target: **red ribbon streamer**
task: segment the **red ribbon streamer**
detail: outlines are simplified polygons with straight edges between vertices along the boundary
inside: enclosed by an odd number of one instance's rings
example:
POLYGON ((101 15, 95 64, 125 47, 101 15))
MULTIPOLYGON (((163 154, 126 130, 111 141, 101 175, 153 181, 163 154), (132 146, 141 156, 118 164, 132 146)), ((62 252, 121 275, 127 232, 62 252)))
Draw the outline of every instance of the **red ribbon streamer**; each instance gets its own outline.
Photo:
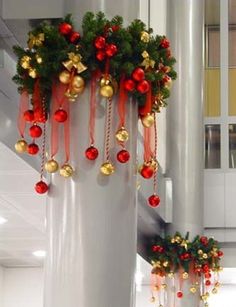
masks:
POLYGON ((144 160, 145 162, 149 162, 154 156, 154 151, 156 150, 152 148, 153 146, 152 142, 154 131, 154 125, 152 125, 152 126, 148 128, 144 127, 144 160))
POLYGON ((35 83, 34 87, 33 96, 32 94, 33 108, 34 112, 37 122, 37 118, 43 117, 44 115, 43 106, 40 91, 40 79, 38 78, 35 83))
POLYGON ((64 137, 65 155, 65 163, 67 163, 70 159, 70 112, 69 103, 68 99, 65 99, 64 104, 64 109, 67 113, 68 116, 66 121, 64 123, 64 137))
POLYGON ((126 114, 125 109, 125 105, 128 97, 127 92, 124 87, 125 78, 124 74, 121 78, 120 83, 119 99, 118 104, 118 112, 120 120, 119 124, 119 128, 124 127, 125 125, 125 116, 126 114))
POLYGON ((25 90, 24 89, 20 97, 19 107, 18 120, 18 129, 20 134, 22 138, 24 138, 24 134, 25 130, 26 122, 24 118, 24 113, 27 109, 28 111, 29 101, 29 96, 27 91, 25 90))
POLYGON ((149 81, 149 90, 146 95, 146 100, 145 105, 139 108, 139 114, 143 116, 149 113, 151 113, 152 107, 152 97, 151 84, 149 81))
POLYGON ((90 101, 90 113, 89 126, 90 144, 94 145, 95 141, 95 136, 94 138, 95 132, 95 124, 96 106, 96 83, 97 79, 100 75, 101 74, 97 71, 95 71, 92 76, 91 84, 90 101))

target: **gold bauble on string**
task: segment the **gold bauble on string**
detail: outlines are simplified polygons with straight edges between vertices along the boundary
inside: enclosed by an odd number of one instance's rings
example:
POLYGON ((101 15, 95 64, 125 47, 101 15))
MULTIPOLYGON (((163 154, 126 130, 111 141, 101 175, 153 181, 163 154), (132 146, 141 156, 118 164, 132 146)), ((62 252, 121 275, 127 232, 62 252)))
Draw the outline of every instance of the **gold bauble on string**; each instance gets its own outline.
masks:
POLYGON ((149 32, 143 31, 142 30, 140 38, 141 40, 142 41, 146 43, 148 43, 150 39, 150 34, 148 33, 149 32))
POLYGON ((167 289, 167 284, 163 283, 165 284, 161 284, 161 288, 163 289, 167 289))
POLYGON ((203 253, 202 256, 203 259, 207 259, 208 257, 207 253, 203 253))
POLYGON ((111 77, 102 77, 100 80, 100 86, 102 87, 106 85, 111 85, 111 77))
POLYGON ((128 141, 129 137, 129 134, 127 130, 123 127, 121 128, 117 131, 115 136, 118 142, 124 142, 128 141))
POLYGON ((200 248, 198 251, 198 255, 203 255, 203 252, 200 248))
POLYGON ((152 126, 153 125, 155 121, 154 116, 154 115, 149 113, 145 115, 146 116, 141 117, 141 121, 144 127, 148 128, 152 126))
POLYGON ((112 86, 110 85, 105 85, 100 88, 100 92, 101 96, 105 97, 106 98, 111 98, 113 96, 114 92, 114 90, 112 86))
POLYGON ((159 169, 158 168, 158 163, 156 159, 157 158, 152 158, 148 165, 150 166, 155 170, 159 169))
POLYGON ((169 278, 174 278, 174 273, 173 272, 169 272, 168 275, 169 278))
POLYGON ((153 295, 150 299, 150 302, 153 303, 155 302, 155 297, 153 295))
POLYGON ((197 289, 195 286, 191 286, 189 290, 190 290, 191 293, 195 294, 197 290, 197 289))
POLYGON ((155 291, 159 291, 160 289, 158 285, 155 285, 154 288, 155 291))
POLYGON ((22 57, 20 61, 20 63, 21 67, 25 69, 29 69, 30 67, 30 65, 31 57, 30 57, 26 55, 22 57))
POLYGON ((22 139, 18 141, 17 142, 15 145, 15 150, 19 153, 23 153, 27 151, 27 146, 28 148, 27 142, 23 139, 22 139))
POLYGON ((59 79, 61 83, 65 84, 69 84, 70 82, 71 75, 69 71, 65 70, 63 71, 59 74, 59 79))
POLYGON ((58 165, 57 161, 56 161, 53 159, 50 160, 45 163, 45 170, 49 173, 54 173, 59 169, 59 165, 58 165))
POLYGON ((169 266, 169 262, 168 261, 164 261, 163 263, 163 267, 168 267, 169 266))
POLYGON ((29 76, 34 79, 38 76, 37 75, 36 69, 32 68, 30 68, 28 72, 29 76))
POLYGON ((184 272, 182 275, 183 280, 184 279, 188 279, 189 275, 187 272, 184 272))
POLYGON ((75 89, 71 90, 68 89, 65 93, 64 95, 70 100, 68 101, 70 101, 74 102, 78 96, 78 92, 77 94, 74 90, 75 89))
POLYGON ((214 294, 217 294, 218 290, 215 286, 212 290, 213 295, 214 294))
POLYGON ((78 94, 83 92, 85 86, 85 82, 83 78, 81 76, 77 75, 73 77, 72 84, 71 83, 72 87, 72 91, 78 94))
POLYGON ((35 57, 38 64, 41 64, 43 61, 42 57, 37 54, 36 55, 35 57))
POLYGON ((108 161, 108 162, 103 163, 100 168, 100 172, 104 175, 108 176, 114 173, 115 169, 112 163, 108 161))
POLYGON ((63 165, 60 169, 60 175, 64 177, 64 178, 68 178, 72 176, 74 171, 72 167, 67 163, 63 165))

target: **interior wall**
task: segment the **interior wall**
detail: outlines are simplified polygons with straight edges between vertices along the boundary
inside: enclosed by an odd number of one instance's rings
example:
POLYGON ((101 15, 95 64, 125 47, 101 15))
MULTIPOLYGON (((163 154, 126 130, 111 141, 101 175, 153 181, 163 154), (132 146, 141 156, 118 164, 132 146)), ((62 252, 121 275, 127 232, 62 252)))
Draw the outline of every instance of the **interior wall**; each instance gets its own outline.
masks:
POLYGON ((3 276, 4 272, 2 266, 0 266, 0 307, 3 307, 3 276))

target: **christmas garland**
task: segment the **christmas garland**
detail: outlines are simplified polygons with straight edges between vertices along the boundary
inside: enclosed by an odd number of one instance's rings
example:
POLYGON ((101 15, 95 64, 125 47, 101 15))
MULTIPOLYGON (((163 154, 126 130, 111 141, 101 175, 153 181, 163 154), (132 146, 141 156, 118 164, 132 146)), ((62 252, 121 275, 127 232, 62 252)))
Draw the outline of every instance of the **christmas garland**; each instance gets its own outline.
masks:
MULTIPOLYGON (((150 247, 149 258, 153 266, 152 273, 152 291, 156 291, 162 289, 166 290, 166 283, 168 278, 173 280, 176 276, 177 289, 176 294, 178 298, 182 298, 184 296, 183 289, 183 281, 188 279, 190 283, 189 291, 194 294, 200 291, 200 297, 204 302, 206 307, 208 305, 207 300, 210 294, 210 290, 214 294, 216 294, 220 285, 219 280, 219 273, 222 269, 220 262, 223 253, 220 249, 218 242, 212 238, 208 238, 204 236, 197 236, 190 242, 188 238, 189 236, 188 232, 184 238, 180 233, 177 233, 173 236, 168 236, 164 237, 159 236, 155 239, 155 243, 150 247)), ((151 300, 155 302, 156 298, 154 292, 153 293, 151 300)))
MULTIPOLYGON (((102 98, 107 99, 107 124, 111 122, 112 97, 117 94, 120 124, 115 137, 122 150, 116 155, 119 162, 126 163, 129 159, 129 152, 124 148, 129 136, 125 126, 125 104, 129 97, 137 102, 139 115, 144 127, 144 162, 140 172, 143 177, 147 179, 156 175, 157 166, 156 155, 156 141, 154 149, 151 148, 151 134, 155 135, 156 140, 156 132, 153 124, 156 120, 155 112, 160 112, 161 108, 167 105, 166 100, 169 96, 172 80, 176 79, 176 73, 173 67, 176 59, 171 55, 170 44, 165 36, 152 36, 152 29, 146 29, 144 22, 135 19, 128 27, 124 27, 122 17, 118 16, 109 21, 101 11, 96 15, 88 11, 84 16, 82 24, 83 35, 75 30, 70 14, 56 24, 44 22, 30 32, 28 38, 28 48, 25 49, 19 46, 14 46, 14 51, 18 58, 17 67, 17 74, 12 78, 17 84, 21 96, 18 123, 21 138, 16 144, 16 150, 34 155, 40 151, 34 140, 43 135, 42 155, 44 158, 45 142, 45 124, 47 120, 51 120, 53 140, 51 146, 51 158, 45 165, 45 169, 51 173, 58 170, 59 166, 54 158, 57 153, 57 123, 63 124, 66 138, 69 138, 68 132, 70 101, 74 101, 83 91, 86 84, 90 84, 91 91, 90 108, 90 145, 84 153, 89 160, 95 160, 99 153, 94 143, 94 128, 96 105, 96 91, 97 87, 102 98), (25 140, 25 128, 27 123, 33 124, 28 131, 34 141, 29 145, 25 140)), ((70 155, 68 142, 65 142, 65 162, 60 169, 60 174, 65 177, 70 177, 73 173, 73 169, 69 163, 70 155)), ((105 149, 107 154, 100 170, 105 175, 111 175, 115 170, 109 155, 109 143, 105 149)), ((41 180, 36 188, 37 192, 42 193, 46 192, 48 188, 47 184, 41 180)), ((150 205, 155 206, 159 204, 159 198, 155 193, 149 201, 150 205)))

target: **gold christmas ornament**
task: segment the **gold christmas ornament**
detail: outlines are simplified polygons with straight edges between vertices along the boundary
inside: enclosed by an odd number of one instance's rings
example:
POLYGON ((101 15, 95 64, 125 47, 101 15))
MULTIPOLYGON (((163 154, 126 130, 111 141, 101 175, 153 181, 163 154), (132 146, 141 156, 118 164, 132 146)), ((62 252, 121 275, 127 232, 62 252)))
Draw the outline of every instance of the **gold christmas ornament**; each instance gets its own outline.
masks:
POLYGON ((148 43, 150 39, 150 34, 148 33, 149 32, 143 31, 142 30, 140 38, 141 40, 142 41, 146 43, 148 43))
POLYGON ((64 96, 65 95, 69 100, 70 101, 74 102, 78 96, 78 92, 77 94, 74 90, 69 90, 69 89, 65 92, 64 96))
POLYGON ((56 161, 53 159, 50 160, 45 163, 45 170, 50 173, 54 173, 59 169, 59 165, 58 165, 57 161, 56 161))
POLYGON ((148 128, 152 126, 153 125, 155 121, 154 116, 154 115, 149 113, 147 114, 146 115, 141 117, 141 121, 144 127, 148 128))
POLYGON ((206 294, 201 295, 200 297, 202 301, 206 301, 208 297, 206 294))
POLYGON ((114 173, 115 169, 111 162, 108 161, 108 162, 103 163, 100 168, 100 172, 104 175, 108 176, 114 173))
POLYGON ((104 85, 106 86, 102 86, 100 89, 100 92, 101 96, 105 97, 106 98, 111 98, 113 96, 114 92, 114 90, 112 86, 110 85, 104 85))
POLYGON ((198 255, 203 255, 203 251, 201 249, 199 250, 198 251, 198 255))
POLYGON ((188 279, 189 275, 187 272, 184 272, 182 275, 183 280, 184 279, 188 279))
POLYGON ((128 141, 129 137, 129 134, 127 130, 123 127, 122 127, 117 131, 115 136, 117 141, 120 142, 124 142, 128 141))
POLYGON ((205 253, 202 254, 203 259, 207 259, 208 257, 209 256, 205 253))
POLYGON ((35 79, 37 76, 37 74, 36 69, 32 68, 29 68, 29 69, 28 73, 31 78, 35 79))
POLYGON ((64 178, 68 178, 72 176, 74 171, 72 167, 67 163, 63 165, 60 169, 60 175, 64 177, 64 178))
POLYGON ((144 66, 146 70, 147 69, 150 68, 148 67, 154 68, 155 64, 155 61, 151 59, 150 58, 148 53, 145 49, 145 51, 143 51, 142 56, 144 59, 142 63, 141 62, 141 66, 144 66))
POLYGON ((77 75, 73 77, 72 84, 72 89, 75 93, 79 93, 83 92, 85 86, 85 82, 83 78, 78 75, 77 75))
POLYGON ((30 67, 30 65, 31 57, 30 57, 26 55, 22 57, 20 61, 20 63, 21 67, 25 69, 29 69, 30 67))
POLYGON ((153 303, 155 302, 155 297, 153 295, 150 299, 150 302, 153 303))
POLYGON ((41 64, 43 61, 42 57, 40 57, 37 53, 35 57, 38 64, 41 64))
POLYGON ((220 283, 218 282, 216 282, 215 285, 215 287, 220 287, 220 283))
POLYGON ((107 76, 109 77, 102 77, 100 80, 100 86, 102 87, 106 85, 111 85, 112 84, 111 80, 111 76, 107 76))
POLYGON ((70 71, 74 68, 77 70, 77 73, 81 73, 86 70, 87 70, 87 67, 81 62, 82 58, 83 57, 79 54, 78 53, 76 54, 72 52, 68 53, 68 60, 62 63, 67 70, 70 71))
POLYGON ((195 286, 191 286, 193 287, 190 287, 190 292, 194 294, 195 294, 197 290, 195 286))
POLYGON ((38 47, 42 45, 45 38, 44 35, 44 33, 40 33, 37 35, 33 35, 31 32, 29 36, 28 45, 29 49, 31 49, 36 46, 38 47))
POLYGON ((158 163, 156 159, 157 158, 152 158, 149 164, 154 170, 157 170, 158 168, 158 163))
POLYGON ((167 287, 167 284, 163 283, 165 284, 161 284, 161 288, 164 289, 168 288, 167 287))
POLYGON ((69 71, 65 70, 63 71, 59 74, 59 79, 61 83, 65 84, 69 84, 70 82, 71 75, 69 71))
POLYGON ((159 289, 160 289, 158 285, 155 285, 154 288, 155 291, 159 291, 159 289))
POLYGON ((168 275, 169 278, 174 278, 174 273, 173 272, 169 272, 168 275))
POLYGON ((175 242, 179 244, 181 243, 181 237, 179 236, 175 236, 175 242))
POLYGON ((214 294, 217 294, 218 290, 215 286, 212 290, 213 295, 214 294))
POLYGON ((163 267, 168 267, 169 263, 168 261, 164 261, 163 263, 163 267))
POLYGON ((15 150, 19 153, 23 153, 27 151, 27 146, 28 148, 27 142, 23 139, 22 139, 18 141, 17 142, 15 145, 15 150))
POLYGON ((172 238, 171 241, 172 244, 176 243, 175 242, 175 238, 172 238))

